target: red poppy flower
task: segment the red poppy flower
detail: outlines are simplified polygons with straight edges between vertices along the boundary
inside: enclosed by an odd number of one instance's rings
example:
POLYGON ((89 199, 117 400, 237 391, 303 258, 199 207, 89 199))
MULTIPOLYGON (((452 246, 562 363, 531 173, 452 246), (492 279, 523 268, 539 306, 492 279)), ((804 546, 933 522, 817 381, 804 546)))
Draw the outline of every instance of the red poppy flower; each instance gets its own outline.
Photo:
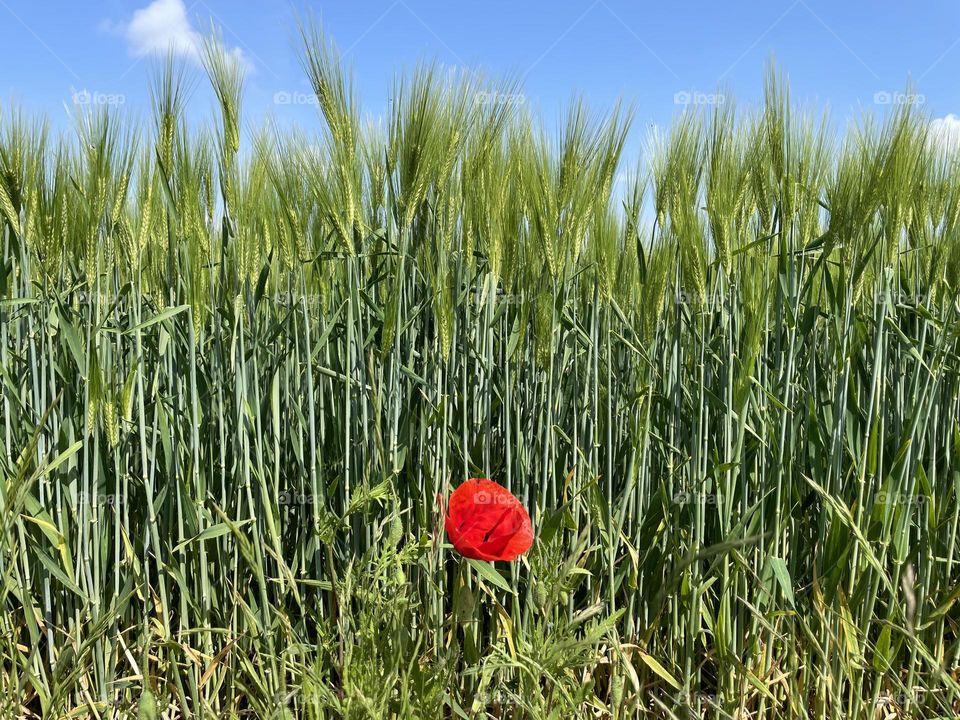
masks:
POLYGON ((471 478, 459 486, 451 495, 445 517, 445 529, 452 544, 464 557, 486 561, 505 560, 510 561, 525 553, 532 545, 533 533, 529 514, 517 498, 496 482, 483 478, 471 478))

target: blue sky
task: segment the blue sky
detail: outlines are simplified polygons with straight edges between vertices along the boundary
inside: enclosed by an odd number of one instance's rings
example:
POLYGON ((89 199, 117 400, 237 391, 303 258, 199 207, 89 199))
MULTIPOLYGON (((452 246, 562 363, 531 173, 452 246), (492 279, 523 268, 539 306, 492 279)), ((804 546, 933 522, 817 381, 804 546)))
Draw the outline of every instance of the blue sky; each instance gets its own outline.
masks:
MULTIPOLYGON (((794 99, 829 109, 839 124, 865 110, 881 113, 900 100, 909 76, 916 82, 916 98, 933 119, 960 114, 960 3, 935 0, 921 2, 800 0, 640 3, 623 0, 559 0, 555 2, 400 0, 283 2, 211 0, 115 0, 96 2, 38 2, 34 0, 0 0, 0 109, 12 102, 66 124, 72 98, 121 103, 127 111, 145 116, 149 111, 147 87, 153 52, 172 43, 190 66, 196 67, 196 44, 212 23, 221 28, 225 42, 249 68, 244 112, 249 124, 268 116, 309 126, 317 120, 296 50, 296 16, 312 9, 353 66, 363 109, 374 115, 383 111, 395 74, 425 59, 522 78, 523 102, 535 107, 552 126, 574 93, 582 96, 597 110, 608 108, 620 97, 636 103, 635 138, 643 126, 668 124, 686 101, 709 102, 719 88, 742 105, 759 99, 765 62, 772 55, 790 78, 794 99)), ((212 111, 212 101, 199 69, 190 114, 202 118, 212 111)))

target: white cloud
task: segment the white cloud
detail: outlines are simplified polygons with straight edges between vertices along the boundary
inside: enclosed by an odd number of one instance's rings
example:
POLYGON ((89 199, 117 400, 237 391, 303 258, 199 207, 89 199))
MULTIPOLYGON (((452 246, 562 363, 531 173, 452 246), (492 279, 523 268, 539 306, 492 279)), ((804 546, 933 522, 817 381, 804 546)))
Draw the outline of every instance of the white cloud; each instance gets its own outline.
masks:
POLYGON ((949 150, 955 150, 960 149, 960 117, 951 113, 941 118, 935 118, 930 123, 930 137, 931 141, 940 145, 949 150))
POLYGON ((202 42, 201 37, 192 27, 182 0, 154 0, 151 4, 135 11, 130 21, 122 26, 122 32, 127 41, 130 53, 133 57, 141 57, 155 53, 163 53, 171 49, 176 53, 198 58, 202 42))
MULTIPOLYGON (((162 54, 171 50, 175 53, 199 61, 203 45, 203 36, 195 30, 188 16, 186 7, 183 0, 154 0, 146 6, 135 11, 128 22, 117 24, 106 24, 107 29, 120 35, 126 40, 130 56, 138 58, 158 53, 162 54)), ((250 65, 240 48, 226 48, 228 52, 249 69, 250 65)))

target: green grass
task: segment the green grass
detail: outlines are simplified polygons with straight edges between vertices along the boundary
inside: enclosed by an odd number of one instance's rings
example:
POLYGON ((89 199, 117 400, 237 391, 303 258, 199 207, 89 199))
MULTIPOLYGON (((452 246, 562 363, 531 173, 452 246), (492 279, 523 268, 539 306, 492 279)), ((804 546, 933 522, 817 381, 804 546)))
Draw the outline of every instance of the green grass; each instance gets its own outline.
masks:
POLYGON ((929 134, 927 118, 907 105, 880 119, 859 118, 844 131, 792 105, 785 81, 770 70, 762 106, 737 112, 731 103, 682 115, 637 158, 622 158, 632 113, 622 108, 597 116, 575 102, 559 132, 548 134, 515 98, 516 87, 425 65, 399 81, 384 125, 365 124, 346 69, 319 30, 306 25, 301 56, 324 119, 323 137, 243 124, 241 70, 210 41, 204 63, 222 112, 208 127, 187 126, 190 79, 172 60, 156 69, 150 129, 103 107, 78 113, 74 137, 52 138, 42 123, 6 106, 0 118, 0 607, 0 713, 5 717, 331 718, 638 717, 719 718, 954 717, 960 709, 958 522, 960 515, 960 174, 955 153, 929 134), (510 488, 529 507, 537 536, 533 551, 513 565, 465 562, 445 542, 436 497, 470 476, 490 476, 510 488), (620 173, 639 167, 623 193, 620 173))

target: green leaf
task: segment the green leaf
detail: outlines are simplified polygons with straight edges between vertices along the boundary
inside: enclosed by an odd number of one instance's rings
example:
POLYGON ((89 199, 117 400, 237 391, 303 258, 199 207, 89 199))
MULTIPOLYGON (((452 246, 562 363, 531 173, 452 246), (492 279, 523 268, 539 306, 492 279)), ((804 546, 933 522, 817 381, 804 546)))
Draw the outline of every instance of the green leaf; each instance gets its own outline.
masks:
POLYGON ((652 671, 666 681, 672 687, 676 690, 681 689, 681 685, 665 667, 654 657, 642 651, 638 651, 641 659, 652 671))
POLYGON ((85 354, 77 331, 62 312, 58 312, 58 326, 62 335, 73 358, 81 377, 86 377, 86 363, 85 354))
POLYGON ((515 590, 510 586, 504 578, 494 567, 491 563, 486 562, 473 559, 468 559, 469 565, 474 568, 479 576, 497 587, 511 594, 516 594, 515 590))
POLYGON ((891 625, 884 625, 881 631, 874 651, 873 660, 873 668, 880 673, 884 673, 890 670, 892 658, 891 625))
POLYGON ((143 322, 123 332, 124 335, 130 335, 171 318, 190 309, 191 305, 187 304, 166 309, 143 322))
POLYGON ((792 581, 787 567, 784 561, 780 558, 772 556, 768 558, 768 562, 780 586, 784 596, 792 607, 795 607, 795 600, 792 581))
POLYGON ((253 519, 246 519, 231 525, 225 522, 221 522, 206 529, 194 537, 184 541, 177 545, 174 549, 174 553, 178 552, 190 544, 220 537, 235 531, 247 524, 251 523, 253 519))

